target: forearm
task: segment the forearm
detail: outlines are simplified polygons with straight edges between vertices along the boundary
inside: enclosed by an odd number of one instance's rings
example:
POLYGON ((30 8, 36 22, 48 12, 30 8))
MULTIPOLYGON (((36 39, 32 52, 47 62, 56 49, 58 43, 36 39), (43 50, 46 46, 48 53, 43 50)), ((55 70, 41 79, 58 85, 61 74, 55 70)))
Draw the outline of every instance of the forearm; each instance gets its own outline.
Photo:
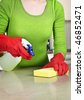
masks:
POLYGON ((63 44, 59 43, 57 44, 55 44, 54 53, 54 54, 61 53, 65 56, 63 57, 66 57, 67 50, 66 43, 61 43, 63 44))
POLYGON ((65 27, 65 23, 64 10, 62 5, 58 2, 57 3, 56 7, 55 5, 56 9, 55 7, 55 12, 56 16, 55 14, 55 19, 53 31, 54 37, 54 54, 56 54, 60 52, 64 55, 65 58, 67 50, 66 43, 66 38, 65 27))

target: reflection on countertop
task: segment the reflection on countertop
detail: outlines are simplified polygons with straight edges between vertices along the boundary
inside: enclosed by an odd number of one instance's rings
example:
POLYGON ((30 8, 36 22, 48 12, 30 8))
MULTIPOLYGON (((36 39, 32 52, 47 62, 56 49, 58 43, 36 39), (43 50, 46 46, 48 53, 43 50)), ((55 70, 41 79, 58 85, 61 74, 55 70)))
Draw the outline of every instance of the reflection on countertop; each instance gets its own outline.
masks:
POLYGON ((71 88, 70 83, 71 79, 70 78, 70 72, 69 75, 59 76, 50 78, 46 78, 34 77, 33 75, 33 71, 34 69, 38 69, 39 68, 35 68, 31 67, 31 68, 18 69, 14 71, 8 72, 1 71, 0 74, 0 99, 3 100, 70 100, 70 94, 71 96, 70 91, 71 91, 70 88, 71 88))

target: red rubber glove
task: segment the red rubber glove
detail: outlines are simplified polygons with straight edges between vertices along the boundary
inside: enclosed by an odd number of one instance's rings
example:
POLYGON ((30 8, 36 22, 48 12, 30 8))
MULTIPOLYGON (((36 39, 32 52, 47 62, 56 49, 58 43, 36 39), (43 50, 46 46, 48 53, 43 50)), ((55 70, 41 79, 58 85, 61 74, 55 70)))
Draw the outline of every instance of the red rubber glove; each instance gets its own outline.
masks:
POLYGON ((54 70, 58 72, 58 75, 64 75, 68 70, 68 63, 67 65, 64 61, 64 56, 60 53, 57 54, 51 59, 49 63, 42 67, 45 68, 54 68, 54 70))
POLYGON ((30 60, 32 57, 26 50, 23 46, 21 42, 22 40, 23 39, 19 37, 15 38, 11 37, 1 34, 0 35, 0 52, 6 51, 12 54, 12 56, 17 57, 21 56, 21 57, 25 59, 30 60))

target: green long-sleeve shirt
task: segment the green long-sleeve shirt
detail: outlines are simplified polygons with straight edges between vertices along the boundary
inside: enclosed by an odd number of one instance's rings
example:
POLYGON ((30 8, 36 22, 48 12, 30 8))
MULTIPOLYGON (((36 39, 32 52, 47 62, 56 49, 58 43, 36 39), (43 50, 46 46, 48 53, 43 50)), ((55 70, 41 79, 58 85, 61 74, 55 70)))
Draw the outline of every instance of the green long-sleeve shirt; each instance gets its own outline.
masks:
POLYGON ((19 36, 26 39, 32 44, 35 55, 32 59, 32 60, 27 61, 29 60, 22 59, 22 60, 19 65, 20 66, 41 66, 47 63, 48 61, 47 52, 46 48, 47 42, 50 37, 53 31, 54 41, 54 54, 58 53, 59 52, 64 53, 62 54, 66 55, 66 40, 64 28, 64 13, 63 6, 56 0, 47 0, 47 4, 43 13, 40 15, 34 16, 36 15, 31 15, 27 12, 25 10, 21 2, 21 0, 1 0, 0 3, 0 33, 8 32, 6 33, 10 36, 17 37, 19 36))

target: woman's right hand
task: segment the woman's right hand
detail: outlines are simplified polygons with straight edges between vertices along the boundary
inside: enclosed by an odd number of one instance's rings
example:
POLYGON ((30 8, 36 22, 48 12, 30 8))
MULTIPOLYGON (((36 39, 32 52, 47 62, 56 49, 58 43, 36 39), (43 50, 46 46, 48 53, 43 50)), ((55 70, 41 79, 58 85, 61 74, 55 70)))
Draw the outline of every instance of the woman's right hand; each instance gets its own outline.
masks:
MULTIPOLYGON (((11 56, 17 57, 21 56, 23 58, 29 60, 32 58, 32 55, 27 52, 27 48, 25 46, 24 44, 23 46, 22 39, 23 38, 19 37, 14 38, 16 37, 11 37, 1 34, 0 35, 0 50, 1 52, 6 51, 10 53, 11 54, 13 55, 11 56)), ((28 43, 29 43, 29 42, 28 41, 28 43)))

